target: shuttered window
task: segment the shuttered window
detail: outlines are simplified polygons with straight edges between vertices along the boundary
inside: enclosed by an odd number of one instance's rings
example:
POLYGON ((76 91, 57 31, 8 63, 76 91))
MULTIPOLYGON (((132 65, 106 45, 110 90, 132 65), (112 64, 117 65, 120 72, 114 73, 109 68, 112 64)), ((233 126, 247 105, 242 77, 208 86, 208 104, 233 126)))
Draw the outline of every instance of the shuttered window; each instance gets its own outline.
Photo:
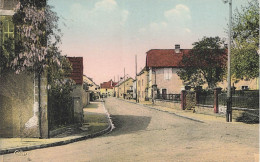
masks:
POLYGON ((164 80, 170 80, 172 76, 172 68, 164 68, 164 80))

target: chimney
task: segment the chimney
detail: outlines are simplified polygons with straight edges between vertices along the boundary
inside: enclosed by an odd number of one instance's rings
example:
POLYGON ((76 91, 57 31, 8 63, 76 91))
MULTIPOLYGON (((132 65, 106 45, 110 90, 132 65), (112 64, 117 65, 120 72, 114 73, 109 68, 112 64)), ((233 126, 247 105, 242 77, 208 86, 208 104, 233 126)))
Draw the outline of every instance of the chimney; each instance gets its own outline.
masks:
POLYGON ((180 45, 179 44, 175 44, 175 53, 180 53, 180 45))
POLYGON ((224 48, 228 49, 226 48, 228 48, 228 44, 224 44, 224 48))

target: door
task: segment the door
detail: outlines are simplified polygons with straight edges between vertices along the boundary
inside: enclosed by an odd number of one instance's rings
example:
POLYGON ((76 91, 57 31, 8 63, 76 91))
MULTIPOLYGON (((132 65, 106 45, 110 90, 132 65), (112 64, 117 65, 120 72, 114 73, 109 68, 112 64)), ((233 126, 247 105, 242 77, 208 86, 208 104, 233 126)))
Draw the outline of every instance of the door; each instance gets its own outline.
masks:
POLYGON ((162 89, 162 98, 165 100, 167 97, 167 89, 162 89))

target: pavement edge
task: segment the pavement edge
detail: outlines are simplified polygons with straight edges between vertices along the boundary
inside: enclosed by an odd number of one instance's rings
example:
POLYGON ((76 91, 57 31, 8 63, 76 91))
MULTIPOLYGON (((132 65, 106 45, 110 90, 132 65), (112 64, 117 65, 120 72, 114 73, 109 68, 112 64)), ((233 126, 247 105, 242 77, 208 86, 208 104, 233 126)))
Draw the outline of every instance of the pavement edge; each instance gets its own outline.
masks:
POLYGON ((107 114, 107 118, 109 126, 105 129, 101 131, 92 134, 88 134, 88 135, 75 138, 67 140, 56 142, 45 144, 37 145, 33 146, 21 147, 14 148, 2 150, 0 150, 0 155, 15 153, 17 151, 21 152, 22 151, 27 151, 44 148, 58 146, 64 145, 80 141, 93 138, 106 134, 110 132, 114 129, 114 126, 111 118, 110 115, 105 107, 104 102, 105 101, 102 101, 102 105, 106 114, 107 114))
POLYGON ((129 101, 121 99, 119 99, 119 100, 134 104, 141 105, 145 107, 147 107, 154 110, 163 112, 175 115, 176 116, 190 120, 201 123, 205 123, 206 122, 196 119, 181 115, 177 114, 176 113, 163 110, 153 107, 142 104, 129 101))

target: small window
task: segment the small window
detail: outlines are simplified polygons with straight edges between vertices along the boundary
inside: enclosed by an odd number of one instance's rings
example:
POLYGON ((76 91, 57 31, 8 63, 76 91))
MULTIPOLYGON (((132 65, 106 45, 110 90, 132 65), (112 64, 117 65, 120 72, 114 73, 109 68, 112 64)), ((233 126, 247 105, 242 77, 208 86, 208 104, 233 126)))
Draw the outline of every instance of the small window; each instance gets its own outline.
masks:
POLYGON ((97 90, 97 88, 94 89, 97 90))
POLYGON ((242 90, 248 90, 250 88, 247 86, 242 86, 242 90))

